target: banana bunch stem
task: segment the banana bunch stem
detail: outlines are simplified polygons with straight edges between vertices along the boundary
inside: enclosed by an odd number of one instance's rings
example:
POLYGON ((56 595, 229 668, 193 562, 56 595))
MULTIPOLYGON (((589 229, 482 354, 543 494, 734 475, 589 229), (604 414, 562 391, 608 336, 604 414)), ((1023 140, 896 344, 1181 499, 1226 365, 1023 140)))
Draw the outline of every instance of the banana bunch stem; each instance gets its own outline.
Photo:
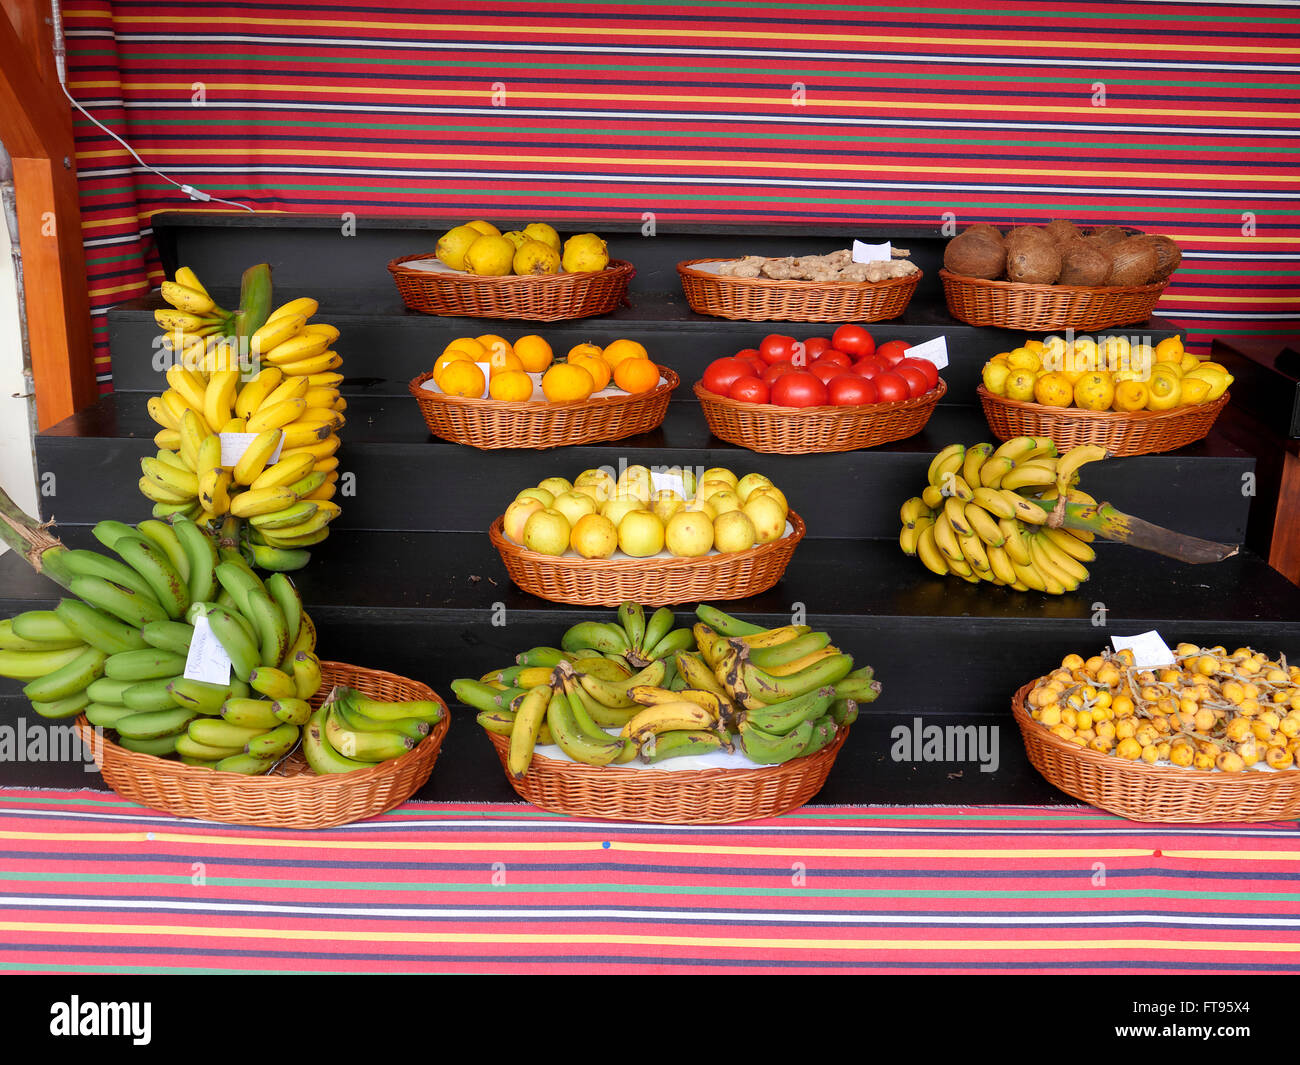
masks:
POLYGON ((1027 501, 1041 508, 1048 516, 1044 525, 1094 533, 1104 539, 1137 547, 1188 563, 1205 563, 1222 561, 1237 554, 1239 547, 1197 538, 1158 526, 1120 511, 1109 503, 1095 504, 1031 499, 1027 501))
POLYGON ((25 513, 0 486, 0 539, 13 550, 24 558, 34 571, 47 577, 66 589, 72 576, 61 570, 57 559, 66 549, 60 540, 48 531, 50 526, 25 513))

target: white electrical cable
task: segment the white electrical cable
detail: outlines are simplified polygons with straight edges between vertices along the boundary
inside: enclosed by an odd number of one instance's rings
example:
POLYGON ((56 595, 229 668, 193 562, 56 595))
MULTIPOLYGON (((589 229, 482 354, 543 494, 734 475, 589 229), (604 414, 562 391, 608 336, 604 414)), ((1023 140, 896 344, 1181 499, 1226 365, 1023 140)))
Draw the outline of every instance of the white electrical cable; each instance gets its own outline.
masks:
POLYGON ((124 139, 102 123, 72 96, 66 84, 66 66, 60 7, 60 0, 51 0, 51 10, 54 33, 54 52, 59 83, 64 94, 70 103, 97 127, 121 144, 143 169, 161 178, 179 189, 193 200, 204 202, 216 202, 256 213, 255 208, 241 202, 224 199, 202 191, 190 185, 178 182, 162 171, 146 163, 124 139))

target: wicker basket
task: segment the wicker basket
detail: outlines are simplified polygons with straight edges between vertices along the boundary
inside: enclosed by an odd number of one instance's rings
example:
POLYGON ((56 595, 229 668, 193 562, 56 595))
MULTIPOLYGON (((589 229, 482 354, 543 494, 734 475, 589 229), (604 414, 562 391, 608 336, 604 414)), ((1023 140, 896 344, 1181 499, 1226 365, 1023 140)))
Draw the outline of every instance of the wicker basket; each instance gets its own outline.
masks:
POLYGON ((433 378, 431 371, 411 380, 409 387, 432 434, 441 439, 486 450, 512 448, 542 449, 618 440, 652 431, 664 421, 672 393, 681 381, 675 371, 660 365, 660 384, 648 392, 637 394, 620 394, 569 402, 509 401, 451 396, 422 387, 433 378))
POLYGON ((946 385, 941 378, 938 386, 922 396, 894 403, 859 406, 823 406, 796 408, 736 401, 710 392, 699 382, 693 387, 711 430, 718 438, 756 452, 779 454, 795 454, 841 452, 871 447, 911 437, 924 428, 938 403, 946 393, 946 385))
MULTIPOLYGON (((451 721, 446 713, 428 736, 404 756, 345 774, 316 776, 297 751, 270 775, 257 777, 223 772, 129 751, 103 736, 81 716, 76 720, 79 734, 89 748, 107 784, 123 798, 173 815, 236 824, 299 829, 326 828, 369 818, 400 805, 423 786, 429 778, 451 721)), ((318 707, 333 686, 343 684, 379 699, 445 701, 425 685, 393 674, 330 661, 322 661, 322 685, 312 703, 318 707)))
POLYGON ((1170 823, 1252 822, 1295 819, 1300 813, 1300 769, 1227 773, 1136 762, 1080 747, 1054 734, 1031 718, 1024 701, 1034 685, 1030 683, 1015 692, 1011 706, 1031 763, 1043 777, 1060 790, 1098 808, 1135 821, 1170 823))
POLYGON ((1082 444, 1100 444, 1116 457, 1169 452, 1204 439, 1231 395, 1226 392, 1215 401, 1162 411, 1095 411, 1049 406, 999 397, 980 384, 977 391, 991 430, 1001 441, 1020 436, 1048 436, 1062 449, 1082 444))
POLYGON ((607 314, 626 302, 628 286, 636 271, 630 262, 614 259, 601 271, 537 275, 477 276, 459 272, 413 269, 404 263, 435 258, 429 253, 400 257, 387 264, 405 305, 413 310, 432 315, 539 321, 569 320, 607 314))
POLYGON ((786 536, 740 552, 711 554, 695 558, 601 559, 545 555, 519 546, 505 536, 500 516, 491 526, 488 535, 500 554, 510 579, 526 592, 550 601, 575 605, 616 606, 628 600, 655 607, 691 602, 744 599, 768 590, 780 580, 807 526, 792 510, 787 515, 793 530, 786 536))
POLYGON ((1168 280, 1135 287, 1106 286, 1094 287, 1020 283, 972 278, 941 269, 940 274, 949 310, 953 317, 967 324, 1039 332, 1069 329, 1084 331, 1143 323, 1150 319, 1168 280))
POLYGON ((697 268, 702 264, 731 261, 726 259, 697 259, 678 263, 677 268, 687 301, 697 313, 734 320, 822 322, 873 322, 896 318, 904 312, 922 277, 920 270, 906 277, 877 282, 846 283, 730 277, 697 268))
MULTIPOLYGON (((754 769, 657 770, 598 767, 535 755, 524 778, 516 780, 507 772, 507 778, 524 801, 555 813, 606 820, 677 824, 720 824, 775 817, 803 806, 821 789, 850 730, 842 726, 830 744, 814 754, 779 765, 754 769)), ((504 769, 507 764, 510 737, 488 733, 504 769)))

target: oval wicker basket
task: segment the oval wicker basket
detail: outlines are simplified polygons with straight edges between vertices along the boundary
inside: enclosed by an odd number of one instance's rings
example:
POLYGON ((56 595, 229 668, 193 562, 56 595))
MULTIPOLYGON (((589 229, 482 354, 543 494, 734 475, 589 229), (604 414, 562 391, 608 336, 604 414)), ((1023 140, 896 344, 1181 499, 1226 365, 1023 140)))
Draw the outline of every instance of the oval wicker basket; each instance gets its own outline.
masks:
POLYGON ((451 396, 422 387, 432 379, 432 370, 410 381, 409 391, 416 400, 431 434, 444 440, 485 450, 513 448, 542 449, 622 439, 655 430, 664 420, 672 393, 681 380, 669 367, 660 366, 660 384, 646 393, 613 395, 569 402, 509 401, 451 396))
MULTIPOLYGON (((82 715, 76 721, 79 735, 89 748, 108 786, 125 799, 174 815, 235 824, 301 829, 319 829, 353 822, 385 812, 405 802, 428 781, 451 721, 447 713, 424 739, 403 756, 344 774, 320 776, 313 773, 297 751, 270 775, 254 776, 223 772, 126 750, 93 728, 82 715)), ((318 707, 334 685, 344 684, 375 698, 398 700, 436 700, 446 708, 446 702, 426 685, 394 674, 331 661, 322 661, 322 685, 312 703, 318 707)))
POLYGON ((992 432, 1002 441, 1021 436, 1049 436, 1061 450, 1081 444, 1100 444, 1114 456, 1130 456, 1169 452, 1203 439, 1230 398, 1227 392, 1212 402, 1160 411, 1093 411, 1049 406, 997 396, 981 384, 976 389, 992 432))
POLYGON ((410 261, 435 259, 432 253, 403 256, 387 264, 406 307, 430 315, 547 321, 560 321, 607 314, 626 302, 628 287, 636 269, 626 260, 613 260, 601 271, 533 275, 479 276, 458 272, 415 269, 406 265, 410 261))
POLYGON ((1143 323, 1150 319, 1168 280, 1135 287, 1106 286, 1092 287, 1023 283, 972 278, 941 269, 940 276, 949 310, 953 317, 967 324, 1040 332, 1065 329, 1094 330, 1143 323))
MULTIPOLYGON (((778 816, 803 806, 821 789, 850 730, 841 726, 832 742, 816 753, 780 765, 751 769, 658 770, 598 767, 535 755, 523 779, 507 778, 522 799, 542 809, 561 814, 606 820, 676 824, 723 824, 778 816)), ((488 733, 504 769, 507 764, 510 737, 488 733)))
POLYGON ((501 516, 492 523, 488 535, 500 554, 510 579, 526 592, 550 601, 578 605, 616 606, 628 600, 655 607, 708 600, 732 600, 746 598, 768 590, 780 580, 798 544, 807 531, 804 521, 792 510, 787 515, 793 530, 786 536, 740 552, 712 554, 694 558, 600 559, 546 555, 518 546, 504 535, 501 516))
POLYGON ((843 283, 730 277, 699 269, 700 264, 730 261, 726 259, 695 259, 678 263, 677 268, 688 303, 697 313, 734 320, 765 321, 771 320, 813 322, 873 322, 896 318, 904 312, 922 277, 920 270, 906 277, 877 282, 843 283))
POLYGON ((1013 714, 1021 732, 1030 762, 1039 773, 1058 789, 1095 807, 1134 821, 1171 823, 1253 822, 1290 819, 1300 816, 1300 769, 1227 773, 1133 762, 1079 746, 1055 735, 1032 719, 1024 703, 1033 682, 1017 690, 1012 701, 1013 714))
POLYGON ((854 407, 822 406, 799 408, 741 402, 711 393, 699 381, 693 387, 711 430, 718 438, 756 452, 776 454, 796 454, 841 452, 871 447, 911 437, 924 428, 938 403, 946 393, 946 384, 941 378, 938 386, 922 396, 898 402, 854 407))

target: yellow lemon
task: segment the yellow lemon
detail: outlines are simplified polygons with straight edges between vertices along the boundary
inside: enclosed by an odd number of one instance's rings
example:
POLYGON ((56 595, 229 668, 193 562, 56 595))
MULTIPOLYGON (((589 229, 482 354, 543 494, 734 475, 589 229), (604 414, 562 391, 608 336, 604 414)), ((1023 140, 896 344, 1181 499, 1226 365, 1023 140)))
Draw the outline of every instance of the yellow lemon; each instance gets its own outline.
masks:
POLYGON ((464 268, 468 273, 479 276, 504 276, 510 274, 515 253, 514 245, 508 240, 499 235, 481 235, 469 247, 464 256, 464 268))
POLYGON ((1149 392, 1147 410, 1167 410, 1179 405, 1181 398, 1181 378, 1177 370, 1165 363, 1158 363, 1153 369, 1148 384, 1149 392))
POLYGON ((1074 392, 1069 383, 1062 374, 1049 372, 1038 377, 1034 387, 1034 400, 1042 405, 1058 407, 1066 407, 1070 405, 1074 397, 1074 392))
POLYGON ((557 252, 561 250, 562 244, 557 231, 547 223, 533 222, 524 227, 523 234, 529 239, 537 241, 550 247, 557 252))
POLYGON ((1006 380, 1012 369, 1004 362, 1000 363, 990 360, 983 369, 982 378, 985 387, 992 393, 1000 396, 1005 394, 1006 380))
POLYGON ((1004 394, 1007 398, 1024 402, 1033 402, 1034 394, 1037 376, 1033 370, 1026 368, 1016 368, 1011 371, 1005 381, 1004 394))
POLYGON ((1181 405, 1195 405, 1205 402, 1212 388, 1211 382, 1204 378, 1184 377, 1182 381, 1181 398, 1181 405))
POLYGON ((1110 409, 1114 398, 1115 387, 1109 373, 1104 371, 1094 371, 1082 376, 1074 386, 1074 402, 1080 409, 1102 411, 1110 409))
POLYGON ((481 220, 475 220, 466 223, 466 226, 475 230, 481 235, 500 236, 501 234, 498 228, 488 222, 481 220))
POLYGON ((1011 351, 1008 356, 1008 364, 1015 369, 1024 369, 1035 371, 1041 369, 1041 360, 1038 354, 1029 348, 1022 346, 1011 351))
POLYGON ((1114 410, 1128 412, 1145 409, 1149 398, 1149 390, 1147 385, 1143 380, 1129 379, 1119 381, 1115 386, 1112 404, 1114 410))
POLYGON ((1172 336, 1164 339, 1157 343, 1154 350, 1155 362, 1180 362, 1184 353, 1184 347, 1180 336, 1172 336))
POLYGON ((435 256, 445 264, 455 270, 464 270, 466 253, 482 234, 469 226, 457 226, 443 234, 436 243, 435 256))

